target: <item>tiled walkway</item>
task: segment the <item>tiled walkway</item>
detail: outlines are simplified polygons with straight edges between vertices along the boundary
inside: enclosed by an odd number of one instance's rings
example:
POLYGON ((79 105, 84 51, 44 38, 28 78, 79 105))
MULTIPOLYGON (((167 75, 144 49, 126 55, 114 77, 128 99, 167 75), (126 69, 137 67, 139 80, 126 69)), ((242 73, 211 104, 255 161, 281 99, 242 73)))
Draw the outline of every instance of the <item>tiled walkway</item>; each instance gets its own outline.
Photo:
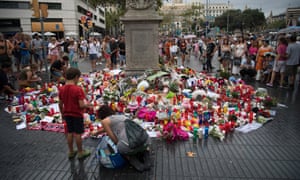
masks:
MULTIPOLYGON (((92 155, 83 162, 78 160, 70 161, 67 158, 67 147, 64 135, 60 133, 56 133, 40 131, 16 130, 14 125, 9 115, 3 111, 6 103, 2 101, 0 107, 1 111, 0 130, 0 180, 46 180, 51 179, 66 180, 70 179, 91 180, 97 179, 102 180, 122 179, 135 180, 182 180, 187 179, 191 180, 206 179, 234 179, 238 180, 245 179, 300 179, 300 94, 297 87, 294 91, 289 90, 272 88, 270 91, 272 95, 278 97, 280 103, 287 105, 289 108, 277 108, 277 114, 275 119, 256 131, 245 134, 235 132, 227 136, 225 140, 221 142, 210 137, 205 141, 192 142, 193 140, 168 144, 164 141, 157 139, 152 140, 152 154, 153 166, 150 171, 139 173, 132 168, 128 166, 122 169, 116 170, 107 169, 100 167, 92 155), (194 152, 196 157, 188 157, 186 152, 194 152)), ((95 139, 85 139, 84 146, 92 150, 94 153, 97 142, 95 139)), ((257 84, 254 86, 261 86, 257 84)))

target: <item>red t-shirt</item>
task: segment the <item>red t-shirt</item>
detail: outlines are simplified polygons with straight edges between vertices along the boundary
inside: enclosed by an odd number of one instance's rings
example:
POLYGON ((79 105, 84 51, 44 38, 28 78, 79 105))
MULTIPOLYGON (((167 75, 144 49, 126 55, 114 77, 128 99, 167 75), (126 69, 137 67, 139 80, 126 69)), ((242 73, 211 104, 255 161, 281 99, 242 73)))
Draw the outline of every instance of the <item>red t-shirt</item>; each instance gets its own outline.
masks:
POLYGON ((284 56, 286 53, 287 46, 283 44, 279 44, 281 45, 278 45, 277 50, 277 54, 281 55, 280 56, 278 60, 281 61, 285 61, 287 58, 284 56))
POLYGON ((63 112, 64 116, 81 117, 83 117, 83 112, 84 112, 82 108, 80 108, 79 104, 79 100, 83 100, 85 99, 85 95, 83 89, 76 85, 69 84, 62 86, 59 90, 59 98, 61 102, 62 100, 63 106, 63 112))

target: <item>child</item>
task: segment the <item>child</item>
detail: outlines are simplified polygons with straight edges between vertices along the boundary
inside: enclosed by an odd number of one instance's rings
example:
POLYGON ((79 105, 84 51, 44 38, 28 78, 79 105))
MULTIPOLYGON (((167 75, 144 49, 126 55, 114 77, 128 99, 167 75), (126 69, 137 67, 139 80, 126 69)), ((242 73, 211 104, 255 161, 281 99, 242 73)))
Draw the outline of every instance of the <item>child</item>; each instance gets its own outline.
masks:
POLYGON ((274 60, 276 55, 274 53, 268 52, 264 54, 265 60, 263 64, 263 77, 262 82, 269 82, 271 80, 271 76, 274 64, 274 60))
POLYGON ((83 150, 82 146, 82 142, 81 135, 84 131, 84 127, 83 114, 84 109, 93 107, 89 104, 84 103, 85 97, 84 91, 81 87, 77 86, 81 73, 79 69, 73 68, 69 68, 66 72, 66 84, 59 89, 59 106, 62 116, 66 122, 67 126, 67 139, 69 151, 68 155, 69 159, 73 159, 76 155, 77 151, 73 149, 73 145, 74 137, 77 146, 78 154, 78 159, 84 159, 90 155, 90 151, 86 150, 83 150))

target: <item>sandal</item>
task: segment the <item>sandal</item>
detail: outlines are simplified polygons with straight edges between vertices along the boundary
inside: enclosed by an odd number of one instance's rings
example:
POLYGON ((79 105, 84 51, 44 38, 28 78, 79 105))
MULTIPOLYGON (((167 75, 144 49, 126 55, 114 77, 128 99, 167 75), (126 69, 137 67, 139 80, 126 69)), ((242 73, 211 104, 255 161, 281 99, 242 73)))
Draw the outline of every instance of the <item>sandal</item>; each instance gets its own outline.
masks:
POLYGON ((76 150, 72 152, 69 152, 68 154, 68 158, 71 159, 75 158, 76 154, 77 154, 77 150, 76 150))
POLYGON ((90 156, 91 152, 88 150, 83 150, 83 152, 78 154, 78 159, 84 159, 89 156, 90 156))

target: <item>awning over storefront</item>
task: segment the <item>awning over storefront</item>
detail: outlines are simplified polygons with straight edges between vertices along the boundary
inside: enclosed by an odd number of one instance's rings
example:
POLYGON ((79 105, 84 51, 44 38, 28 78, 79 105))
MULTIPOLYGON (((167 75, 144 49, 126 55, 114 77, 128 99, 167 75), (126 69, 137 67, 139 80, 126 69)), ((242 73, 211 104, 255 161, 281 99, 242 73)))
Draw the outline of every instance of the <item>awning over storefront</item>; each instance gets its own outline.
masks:
MULTIPOLYGON (((64 27, 62 22, 44 22, 44 31, 47 32, 45 31, 54 32, 59 32, 64 31, 64 27)), ((32 22, 32 31, 35 32, 41 32, 41 23, 39 22, 32 22)))
POLYGON ((23 30, 19 27, 0 27, 0 32, 5 33, 13 33, 20 32, 23 30))

